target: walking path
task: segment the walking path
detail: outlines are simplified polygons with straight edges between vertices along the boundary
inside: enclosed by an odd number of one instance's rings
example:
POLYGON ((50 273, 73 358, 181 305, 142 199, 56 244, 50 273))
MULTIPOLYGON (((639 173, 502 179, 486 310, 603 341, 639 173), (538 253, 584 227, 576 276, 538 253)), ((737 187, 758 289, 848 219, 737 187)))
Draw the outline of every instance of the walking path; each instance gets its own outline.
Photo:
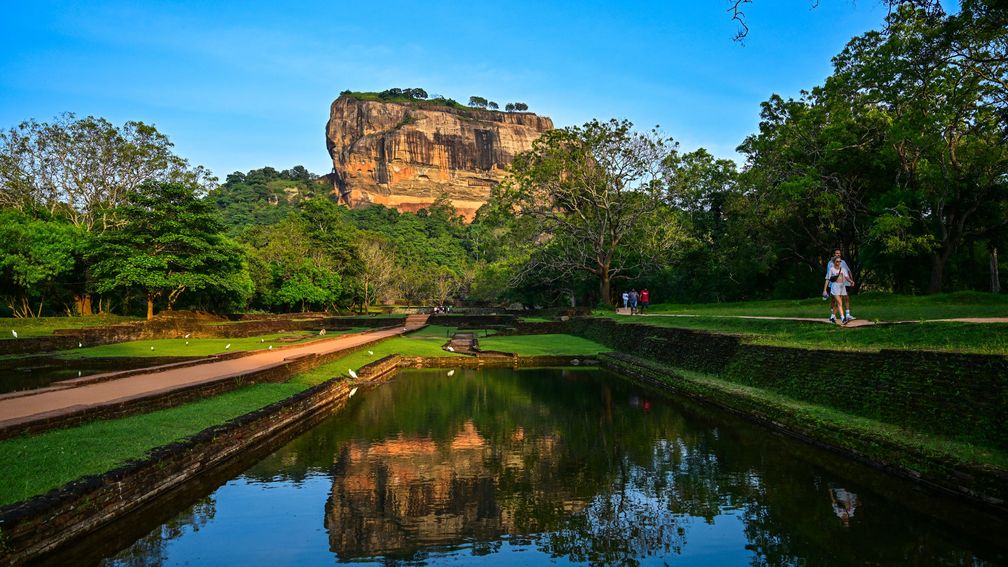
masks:
POLYGON ((423 327, 426 323, 426 317, 409 317, 406 326, 317 341, 301 346, 259 352, 242 357, 141 374, 134 374, 121 378, 63 389, 45 390, 0 400, 0 430, 79 411, 83 409, 118 404, 127 400, 162 395, 170 391, 250 372, 307 354, 324 354, 395 336, 423 327))
MULTIPOLYGON (((701 317, 770 320, 783 320, 834 324, 827 317, 820 318, 773 316, 722 315, 673 314, 669 313, 646 313, 631 315, 643 317, 655 316, 668 317, 701 317)), ((956 322, 979 323, 1008 323, 1008 317, 989 317, 985 318, 963 318, 929 319, 926 322, 956 322)), ((866 319, 855 319, 844 325, 848 327, 856 327, 877 325, 919 323, 920 320, 874 321, 866 319)), ((631 316, 630 310, 626 308, 617 308, 617 314, 631 316)))

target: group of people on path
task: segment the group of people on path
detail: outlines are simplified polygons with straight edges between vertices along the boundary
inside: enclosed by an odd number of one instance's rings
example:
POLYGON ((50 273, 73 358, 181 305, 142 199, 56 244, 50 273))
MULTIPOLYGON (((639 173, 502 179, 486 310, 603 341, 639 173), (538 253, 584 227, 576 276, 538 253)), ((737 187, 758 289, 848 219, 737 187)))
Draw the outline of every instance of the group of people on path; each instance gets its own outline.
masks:
POLYGON ((634 288, 629 291, 624 291, 622 294, 623 305, 624 309, 630 308, 630 315, 643 313, 650 303, 650 293, 646 287, 639 292, 634 288))
POLYGON ((827 266, 824 286, 822 294, 824 300, 832 298, 830 319, 830 323, 845 325, 855 318, 850 313, 850 298, 846 288, 853 286, 854 282, 849 268, 842 256, 841 249, 835 249, 832 257, 827 266))

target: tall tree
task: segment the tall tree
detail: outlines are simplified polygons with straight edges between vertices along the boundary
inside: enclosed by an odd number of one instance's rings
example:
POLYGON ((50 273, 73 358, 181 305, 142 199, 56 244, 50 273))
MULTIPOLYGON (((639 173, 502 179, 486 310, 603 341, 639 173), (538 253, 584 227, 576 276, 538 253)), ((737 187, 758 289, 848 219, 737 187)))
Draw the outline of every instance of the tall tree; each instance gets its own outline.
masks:
POLYGON ((126 202, 118 211, 122 224, 97 236, 95 248, 90 252, 96 289, 102 293, 118 290, 138 289, 146 296, 148 320, 153 317, 155 301, 162 297, 166 298, 169 311, 185 290, 210 289, 222 294, 248 298, 252 285, 240 251, 237 246, 224 238, 222 224, 212 204, 197 197, 197 186, 178 183, 147 183, 138 190, 127 193, 126 202))
POLYGON ((124 203, 127 193, 139 190, 142 184, 149 181, 180 182, 206 187, 214 181, 209 172, 200 166, 193 168, 182 158, 172 153, 172 143, 153 126, 132 120, 118 128, 103 118, 87 117, 78 119, 73 113, 65 113, 51 123, 27 121, 0 134, 0 205, 18 208, 40 207, 65 216, 74 224, 83 226, 89 231, 96 226, 103 231, 115 223, 113 212, 117 206, 124 203))
MULTIPOLYGON (((835 80, 845 85, 861 104, 884 114, 890 124, 885 134, 888 151, 898 159, 901 171, 886 199, 890 202, 889 213, 879 217, 885 225, 899 227, 902 234, 924 242, 931 256, 930 292, 942 291, 946 264, 972 234, 984 228, 977 221, 980 209, 1008 199, 1008 114, 1005 110, 1008 102, 1008 26, 990 30, 975 22, 963 21, 971 16, 949 17, 907 4, 901 4, 889 17, 882 32, 870 32, 851 41, 835 61, 835 80)), ((981 2, 968 2, 965 7, 986 6, 981 2)))
POLYGON ((675 229, 658 219, 665 173, 664 160, 673 143, 654 131, 643 133, 635 131, 630 121, 613 119, 607 122, 592 121, 584 125, 550 131, 538 138, 530 151, 517 156, 511 166, 511 179, 496 189, 494 198, 520 215, 534 218, 539 231, 529 246, 542 249, 542 253, 535 254, 525 273, 547 278, 554 282, 589 276, 597 280, 599 299, 607 303, 612 301, 610 286, 613 278, 634 274, 646 267, 654 268, 671 246, 676 235, 675 229))

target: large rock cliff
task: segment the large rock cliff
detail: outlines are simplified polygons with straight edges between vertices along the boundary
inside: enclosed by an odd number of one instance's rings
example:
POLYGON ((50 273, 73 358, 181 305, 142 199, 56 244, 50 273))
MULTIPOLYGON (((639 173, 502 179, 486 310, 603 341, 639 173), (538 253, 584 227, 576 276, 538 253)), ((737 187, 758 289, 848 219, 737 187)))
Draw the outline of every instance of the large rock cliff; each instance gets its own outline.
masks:
POLYGON ((382 204, 404 211, 415 211, 430 204, 442 194, 446 194, 460 214, 471 220, 478 208, 487 200, 491 188, 503 179, 505 169, 517 153, 530 149, 533 141, 543 132, 554 128, 551 119, 530 113, 510 113, 471 109, 460 109, 422 101, 407 103, 361 100, 351 95, 342 95, 332 103, 327 129, 327 146, 333 161, 333 185, 341 201, 351 206, 382 204))

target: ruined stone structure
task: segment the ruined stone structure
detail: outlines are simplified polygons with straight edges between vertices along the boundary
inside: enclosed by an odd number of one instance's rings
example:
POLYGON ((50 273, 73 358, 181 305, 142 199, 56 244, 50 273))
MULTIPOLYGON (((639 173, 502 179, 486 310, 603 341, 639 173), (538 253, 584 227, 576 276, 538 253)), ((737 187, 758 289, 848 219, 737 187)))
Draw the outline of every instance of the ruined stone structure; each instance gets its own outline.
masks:
POLYGON ((446 195, 461 215, 471 220, 480 206, 487 200, 491 188, 503 179, 506 168, 517 153, 530 149, 533 142, 541 133, 554 128, 551 119, 530 113, 511 113, 473 109, 461 109, 420 101, 408 103, 362 100, 346 93, 332 103, 326 131, 327 147, 333 161, 332 182, 341 202, 353 207, 380 204, 406 211, 415 211, 432 203, 441 195, 446 195))

